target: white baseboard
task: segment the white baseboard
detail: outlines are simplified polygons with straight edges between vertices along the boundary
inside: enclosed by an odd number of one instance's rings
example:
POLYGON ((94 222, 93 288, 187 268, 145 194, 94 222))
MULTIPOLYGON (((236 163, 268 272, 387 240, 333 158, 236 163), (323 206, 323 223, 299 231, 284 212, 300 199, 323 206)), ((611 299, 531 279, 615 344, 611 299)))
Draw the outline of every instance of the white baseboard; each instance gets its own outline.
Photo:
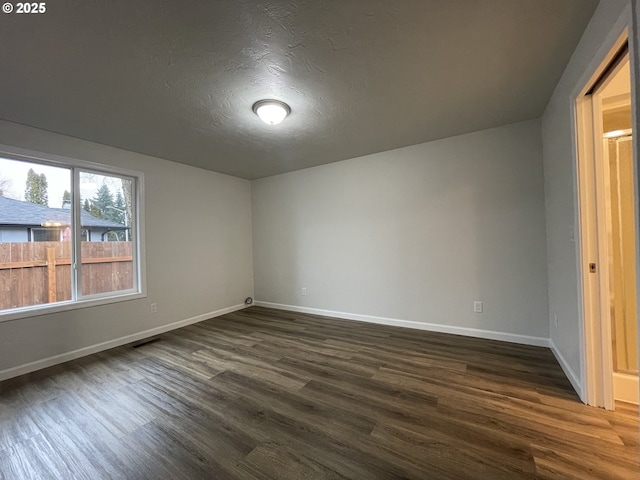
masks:
POLYGON ((554 343, 552 339, 549 340, 551 350, 556 358, 561 367, 571 384, 578 395, 582 402, 586 404, 586 398, 584 398, 584 393, 582 383, 578 376, 577 376, 564 357, 560 352, 554 343))
POLYGON ((633 375, 615 372, 613 372, 613 380, 615 396, 615 399, 621 401, 633 404, 638 406, 640 400, 639 391, 639 379, 638 375, 633 375))
POLYGON ((0 371, 0 381, 19 376, 82 357, 137 341, 209 319, 246 308, 246 304, 239 304, 175 322, 148 330, 125 336, 104 342, 32 362, 0 371))
POLYGON ((305 307, 273 303, 261 301, 256 301, 254 305, 270 308, 344 319, 394 326, 437 332, 495 340, 535 346, 549 347, 549 339, 547 338, 478 329, 412 321, 334 311, 305 307))

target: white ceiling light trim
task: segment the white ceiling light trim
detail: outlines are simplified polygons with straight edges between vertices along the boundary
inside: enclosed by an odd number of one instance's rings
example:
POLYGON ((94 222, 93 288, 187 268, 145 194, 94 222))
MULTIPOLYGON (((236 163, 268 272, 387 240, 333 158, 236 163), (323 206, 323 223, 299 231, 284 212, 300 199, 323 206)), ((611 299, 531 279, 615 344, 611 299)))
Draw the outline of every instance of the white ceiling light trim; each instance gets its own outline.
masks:
POLYGON ((291 108, 286 103, 276 100, 260 100, 253 105, 253 110, 259 118, 269 125, 275 125, 281 123, 291 112, 291 108))

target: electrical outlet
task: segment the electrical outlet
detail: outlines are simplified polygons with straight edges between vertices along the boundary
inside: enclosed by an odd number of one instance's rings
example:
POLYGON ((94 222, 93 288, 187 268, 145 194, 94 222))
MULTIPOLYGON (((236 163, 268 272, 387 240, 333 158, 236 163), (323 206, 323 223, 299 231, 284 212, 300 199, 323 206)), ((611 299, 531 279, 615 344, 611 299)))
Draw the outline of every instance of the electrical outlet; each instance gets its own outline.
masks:
POLYGON ((153 314, 157 313, 157 303, 151 303, 150 306, 150 312, 153 314))
POLYGON ((473 308, 474 306, 474 312, 477 313, 483 313, 483 302, 481 301, 474 301, 473 308))
POLYGON ((306 287, 303 287, 302 290, 302 296, 306 296, 307 295, 307 291, 306 287))

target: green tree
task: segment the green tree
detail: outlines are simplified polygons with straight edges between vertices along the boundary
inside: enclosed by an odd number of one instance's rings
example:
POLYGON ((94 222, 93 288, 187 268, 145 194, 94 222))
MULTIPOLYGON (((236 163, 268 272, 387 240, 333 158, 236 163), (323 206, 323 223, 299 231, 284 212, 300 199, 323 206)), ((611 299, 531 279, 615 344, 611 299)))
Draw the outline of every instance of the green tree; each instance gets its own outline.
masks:
POLYGON ((104 184, 96 191, 96 195, 91 199, 85 199, 83 205, 83 209, 90 213, 93 216, 97 218, 113 221, 113 213, 112 209, 108 208, 114 205, 113 195, 106 184, 104 184))
POLYGON ((90 201, 87 199, 85 199, 83 205, 83 209, 88 212, 94 217, 97 218, 104 219, 104 216, 102 211, 90 201))
POLYGON ((63 194, 62 201, 62 207, 66 206, 64 205, 66 204, 70 204, 71 202, 71 195, 69 191, 65 190, 63 194))
MULTIPOLYGON (((121 191, 117 191, 115 198, 113 208, 109 209, 112 213, 112 221, 125 225, 127 224, 126 219, 126 207, 124 198, 121 191)), ((117 241, 124 241, 128 238, 124 231, 116 232, 117 241)))
POLYGON ((114 212, 113 221, 121 224, 125 224, 125 217, 126 213, 124 197, 120 191, 118 191, 115 198, 113 207, 116 207, 112 211, 114 212))
POLYGON ((48 206, 48 195, 47 191, 48 185, 45 174, 38 175, 32 168, 28 170, 25 193, 25 201, 45 206, 48 206))
POLYGON ((100 217, 108 220, 112 220, 113 210, 106 208, 113 206, 114 202, 113 196, 109 189, 108 185, 104 184, 97 190, 95 197, 92 199, 91 203, 102 212, 102 216, 100 217))

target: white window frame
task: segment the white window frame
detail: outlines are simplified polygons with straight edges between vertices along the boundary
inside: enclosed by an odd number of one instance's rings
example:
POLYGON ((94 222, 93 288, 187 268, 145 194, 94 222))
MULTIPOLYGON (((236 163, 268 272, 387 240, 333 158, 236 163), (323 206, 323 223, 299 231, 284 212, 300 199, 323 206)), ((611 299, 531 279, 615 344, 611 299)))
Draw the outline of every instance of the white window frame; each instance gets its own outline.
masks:
POLYGON ((72 214, 75 226, 72 244, 72 299, 68 301, 24 307, 0 311, 0 322, 12 321, 30 317, 56 313, 90 307, 133 300, 147 297, 146 275, 144 187, 144 174, 138 171, 40 152, 36 152, 12 146, 0 145, 0 156, 14 160, 29 162, 55 167, 70 169, 71 175, 72 214), (81 270, 75 263, 79 257, 81 241, 81 235, 75 231, 81 232, 80 219, 81 210, 80 196, 75 194, 79 189, 79 176, 81 171, 103 175, 130 177, 135 180, 135 227, 137 242, 133 245, 132 252, 134 267, 134 289, 84 296, 79 293, 81 278, 81 270))

